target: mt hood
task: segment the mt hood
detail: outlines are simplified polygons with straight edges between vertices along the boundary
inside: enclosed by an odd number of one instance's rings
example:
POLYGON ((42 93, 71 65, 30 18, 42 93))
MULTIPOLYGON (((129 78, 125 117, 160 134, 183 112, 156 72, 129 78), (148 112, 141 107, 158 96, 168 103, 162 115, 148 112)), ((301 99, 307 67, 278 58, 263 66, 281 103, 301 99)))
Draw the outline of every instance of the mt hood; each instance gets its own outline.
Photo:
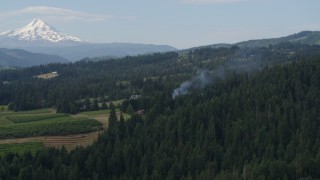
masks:
POLYGON ((79 38, 71 36, 69 36, 60 32, 53 27, 49 25, 45 22, 39 18, 35 18, 34 20, 24 27, 20 28, 20 29, 8 31, 0 34, 0 39, 6 44, 10 44, 14 42, 19 43, 22 45, 22 43, 42 43, 42 45, 45 43, 51 44, 60 43, 80 43, 82 42, 79 38))

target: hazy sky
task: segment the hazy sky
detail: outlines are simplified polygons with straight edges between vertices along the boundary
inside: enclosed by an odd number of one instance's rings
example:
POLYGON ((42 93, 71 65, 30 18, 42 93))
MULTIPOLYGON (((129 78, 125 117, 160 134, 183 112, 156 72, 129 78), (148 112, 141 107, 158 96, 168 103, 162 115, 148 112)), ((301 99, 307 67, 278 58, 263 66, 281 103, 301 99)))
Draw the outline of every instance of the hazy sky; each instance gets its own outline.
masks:
POLYGON ((41 18, 57 29, 66 34, 76 36, 83 40, 95 42, 124 42, 173 45, 178 48, 186 48, 195 46, 219 43, 232 43, 244 40, 277 37, 299 32, 303 30, 320 30, 320 0, 90 0, 1 0, 0 13, 0 32, 13 29, 19 28, 25 25, 36 17, 41 18))

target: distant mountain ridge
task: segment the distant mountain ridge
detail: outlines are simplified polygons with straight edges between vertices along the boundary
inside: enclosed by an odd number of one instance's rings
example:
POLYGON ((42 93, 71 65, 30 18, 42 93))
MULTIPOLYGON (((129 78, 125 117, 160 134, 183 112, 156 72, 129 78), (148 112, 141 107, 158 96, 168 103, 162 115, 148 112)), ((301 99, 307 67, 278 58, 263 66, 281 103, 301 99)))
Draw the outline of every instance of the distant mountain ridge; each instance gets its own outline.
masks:
POLYGON ((259 39, 244 41, 232 44, 224 43, 214 44, 195 47, 190 48, 185 50, 182 50, 182 52, 185 52, 189 50, 204 48, 224 48, 222 47, 228 48, 234 46, 238 46, 243 48, 248 47, 246 48, 261 47, 265 47, 269 45, 276 45, 276 44, 288 42, 293 43, 298 43, 310 45, 320 45, 320 31, 303 31, 298 33, 287 36, 276 38, 263 39, 259 39))
POLYGON ((24 27, 20 28, 20 29, 8 31, 0 34, 0 47, 7 48, 17 48, 26 50, 32 52, 39 53, 43 53, 61 56, 72 61, 76 61, 86 57, 111 56, 115 57, 119 57, 151 53, 160 52, 176 51, 177 49, 171 46, 165 45, 142 44, 132 43, 91 43, 83 41, 79 38, 63 34, 39 18, 36 18, 30 23, 24 27))
POLYGON ((119 58, 117 57, 131 56, 161 52, 175 51, 178 50, 170 46, 164 45, 141 44, 131 43, 99 43, 95 44, 85 44, 70 46, 57 46, 49 48, 45 47, 27 47, 23 49, 33 52, 43 53, 50 54, 55 54, 66 58, 71 61, 75 61, 80 60, 87 57, 92 58, 106 56, 114 57, 119 58))
POLYGON ((298 33, 283 37, 266 39, 262 39, 245 41, 234 44, 241 47, 258 47, 272 45, 286 42, 299 43, 311 45, 320 45, 320 31, 303 31, 298 33))
POLYGON ((0 48, 0 66, 3 67, 27 67, 44 64, 55 63, 66 63, 69 61, 59 56, 36 53, 31 53, 24 50, 16 49, 10 49, 0 48))

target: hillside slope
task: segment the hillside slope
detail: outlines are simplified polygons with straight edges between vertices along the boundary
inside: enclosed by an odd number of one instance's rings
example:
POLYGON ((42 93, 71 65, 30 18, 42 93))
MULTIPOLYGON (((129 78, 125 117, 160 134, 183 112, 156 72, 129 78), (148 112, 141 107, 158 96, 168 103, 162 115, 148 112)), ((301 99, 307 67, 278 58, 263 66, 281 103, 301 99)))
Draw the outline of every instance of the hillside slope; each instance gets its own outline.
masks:
POLYGON ((266 39, 252 40, 236 43, 235 45, 242 47, 259 47, 264 46, 273 45, 286 42, 298 43, 312 45, 320 45, 320 31, 304 31, 291 35, 283 37, 277 38, 266 39))
POLYGON ((228 48, 233 46, 237 46, 241 48, 249 48, 266 47, 270 45, 277 45, 283 43, 298 43, 306 45, 320 45, 320 31, 303 31, 298 33, 282 37, 265 39, 256 39, 245 41, 240 42, 232 44, 223 43, 219 44, 214 44, 196 47, 190 48, 191 49, 182 50, 179 52, 185 53, 191 50, 205 48, 228 48))
POLYGON ((59 56, 54 55, 50 55, 38 53, 34 53, 28 52, 24 50, 18 49, 10 49, 0 48, 0 66, 7 67, 27 67, 44 64, 55 63, 64 63, 68 62, 67 60, 59 56))
POLYGON ((158 52, 163 52, 176 51, 177 49, 173 47, 165 45, 140 44, 137 43, 85 43, 80 45, 64 46, 39 47, 24 47, 23 49, 33 52, 50 54, 54 54, 66 58, 71 61, 77 61, 87 57, 91 58, 107 56, 116 57, 133 56, 137 55, 150 54, 158 52))
MULTIPOLYGON (((279 51, 267 56, 265 61, 281 62, 268 66, 257 72, 227 72, 223 75, 217 76, 215 80, 202 89, 195 89, 187 94, 171 99, 172 85, 183 80, 169 76, 161 78, 153 77, 144 81, 135 80, 136 87, 142 86, 145 91, 141 99, 126 102, 129 106, 145 109, 145 114, 141 116, 135 114, 126 122, 122 117, 119 122, 113 118, 108 130, 102 134, 93 146, 86 148, 79 148, 69 153, 64 150, 50 149, 41 151, 33 155, 29 153, 23 155, 9 154, 0 159, 0 178, 6 179, 18 176, 23 179, 37 179, 43 177, 50 179, 202 179, 320 179, 320 152, 320 54, 309 56, 313 50, 309 46, 309 51, 300 49, 307 54, 300 54, 294 57, 282 56, 279 61, 279 51)), ((140 66, 147 67, 154 66, 158 69, 170 61, 162 60, 170 57, 175 58, 174 54, 163 56, 156 56, 159 62, 145 60, 128 58, 118 61, 97 62, 100 67, 103 63, 114 63, 112 69, 127 69, 128 65, 136 71, 140 66)), ((200 66, 199 62, 202 58, 206 59, 206 51, 190 54, 191 57, 198 57, 196 61, 186 60, 200 66)), ((210 51, 220 58, 224 55, 236 52, 225 49, 214 50, 210 51)), ((94 63, 89 63, 83 66, 86 72, 94 63)), ((124 74, 118 73, 116 77, 125 78, 124 74)), ((175 64, 175 72, 179 71, 179 65, 175 64)), ((82 68, 79 62, 76 68, 82 68)), ((67 89, 67 85, 59 88, 67 89)), ((200 62, 206 64, 208 60, 200 62)), ((66 93, 64 90, 60 96, 66 93)), ((277 49, 283 51, 287 49, 277 49)))
POLYGON ((152 96, 157 92, 167 91, 179 86, 182 82, 187 80, 202 70, 208 71, 210 73, 218 73, 221 77, 227 72, 233 71, 240 72, 253 72, 258 71, 265 67, 297 61, 301 58, 309 59, 320 54, 320 46, 312 46, 288 43, 270 47, 249 48, 245 49, 236 47, 214 49, 208 48, 198 49, 191 51, 186 55, 173 52, 122 58, 120 59, 110 59, 107 61, 91 62, 85 61, 67 64, 56 64, 45 66, 28 68, 17 71, 10 71, 0 72, 0 104, 7 104, 12 101, 17 107, 17 110, 25 110, 35 107, 57 107, 59 111, 70 113, 71 108, 79 111, 81 104, 80 100, 86 97, 103 97, 107 96, 112 100, 128 98, 133 94, 142 94, 152 96), (32 77, 47 72, 58 71, 59 77, 46 81, 40 81, 32 77), (12 82, 12 84, 1 85, 6 82, 12 82), (32 106, 26 102, 32 102, 32 106))

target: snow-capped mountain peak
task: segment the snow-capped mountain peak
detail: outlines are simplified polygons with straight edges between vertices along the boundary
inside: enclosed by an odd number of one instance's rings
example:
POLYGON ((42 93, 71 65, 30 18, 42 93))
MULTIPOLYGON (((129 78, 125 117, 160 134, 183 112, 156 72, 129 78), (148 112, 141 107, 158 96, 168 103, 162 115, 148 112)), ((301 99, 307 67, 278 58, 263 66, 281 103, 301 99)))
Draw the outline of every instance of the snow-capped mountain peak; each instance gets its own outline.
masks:
POLYGON ((59 42, 82 42, 79 38, 66 35, 58 31, 53 27, 49 25, 45 22, 39 18, 35 18, 34 20, 24 27, 20 28, 20 29, 4 32, 0 34, 1 36, 22 41, 30 41, 28 42, 40 41, 56 43, 59 42))

